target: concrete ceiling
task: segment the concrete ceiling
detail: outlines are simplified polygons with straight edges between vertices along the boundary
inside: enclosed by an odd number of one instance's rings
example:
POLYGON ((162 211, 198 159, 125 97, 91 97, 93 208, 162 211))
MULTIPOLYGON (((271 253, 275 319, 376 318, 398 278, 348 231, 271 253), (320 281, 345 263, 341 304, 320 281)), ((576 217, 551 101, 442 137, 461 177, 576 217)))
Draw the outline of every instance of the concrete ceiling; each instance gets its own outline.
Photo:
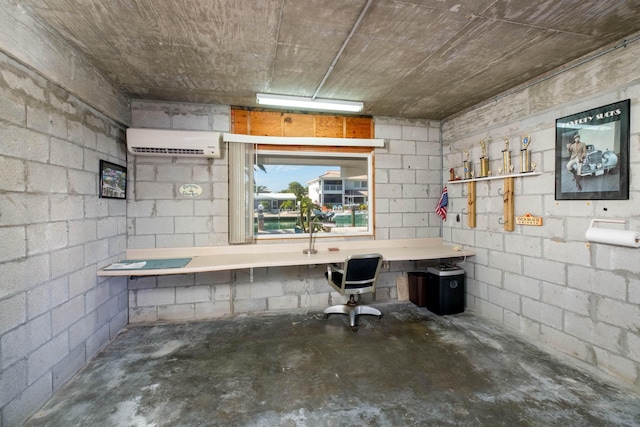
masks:
POLYGON ((443 119, 569 62, 640 31, 640 0, 585 1, 581 0, 367 0, 42 0, 21 0, 26 11, 59 34, 78 50, 121 91, 133 98, 255 107, 255 93, 260 92, 305 96, 313 96, 320 87, 317 97, 364 101, 366 115, 443 119))

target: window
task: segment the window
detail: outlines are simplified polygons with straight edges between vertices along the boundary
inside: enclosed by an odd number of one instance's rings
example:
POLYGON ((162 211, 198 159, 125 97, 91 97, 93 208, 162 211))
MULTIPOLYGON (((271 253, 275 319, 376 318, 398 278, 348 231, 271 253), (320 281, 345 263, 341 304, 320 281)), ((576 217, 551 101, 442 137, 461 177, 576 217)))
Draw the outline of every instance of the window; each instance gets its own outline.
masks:
POLYGON ((320 152, 309 146, 302 150, 283 150, 279 147, 258 147, 256 152, 253 178, 255 183, 254 200, 260 200, 254 211, 254 238, 260 239, 305 238, 311 226, 318 237, 373 235, 373 201, 370 197, 371 191, 362 191, 363 183, 373 182, 373 151, 369 150, 355 150, 360 152, 347 152, 323 148, 320 152), (356 183, 357 190, 351 190, 352 183, 356 183))
POLYGON ((305 238, 311 228, 320 237, 331 237, 370 236, 374 234, 374 148, 384 146, 384 139, 294 137, 275 137, 229 133, 222 136, 228 144, 229 179, 229 244, 251 243, 258 239, 286 239, 305 238), (324 180, 329 182, 330 190, 324 190, 324 180), (353 186, 353 182, 359 182, 358 189, 353 186))
POLYGON ((318 237, 343 237, 372 235, 374 214, 373 171, 374 152, 372 147, 346 147, 255 145, 248 143, 229 143, 229 244, 251 243, 257 240, 306 238, 311 227, 318 237))

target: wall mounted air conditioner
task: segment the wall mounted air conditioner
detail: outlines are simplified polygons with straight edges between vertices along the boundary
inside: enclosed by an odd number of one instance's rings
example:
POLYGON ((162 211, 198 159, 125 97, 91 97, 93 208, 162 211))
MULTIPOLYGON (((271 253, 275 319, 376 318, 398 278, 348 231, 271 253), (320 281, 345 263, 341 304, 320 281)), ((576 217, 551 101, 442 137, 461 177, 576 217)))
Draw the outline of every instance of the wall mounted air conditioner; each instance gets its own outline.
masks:
POLYGON ((129 152, 135 155, 170 156, 221 158, 221 144, 222 136, 219 132, 203 131, 166 130, 158 129, 128 128, 126 133, 127 135, 127 147, 129 152))

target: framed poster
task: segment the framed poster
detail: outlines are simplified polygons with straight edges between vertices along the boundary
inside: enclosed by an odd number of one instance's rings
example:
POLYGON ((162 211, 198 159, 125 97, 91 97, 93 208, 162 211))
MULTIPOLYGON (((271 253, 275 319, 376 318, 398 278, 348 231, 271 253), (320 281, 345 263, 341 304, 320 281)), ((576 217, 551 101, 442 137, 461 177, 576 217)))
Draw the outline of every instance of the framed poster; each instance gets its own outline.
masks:
POLYGON ((555 200, 593 200, 597 199, 620 200, 629 200, 629 150, 630 128, 630 101, 629 99, 567 116, 556 120, 556 135, 555 200))
POLYGON ((125 167, 112 163, 108 162, 104 160, 100 160, 100 172, 99 195, 100 198, 107 198, 126 199, 126 189, 127 183, 126 178, 127 172, 125 167))

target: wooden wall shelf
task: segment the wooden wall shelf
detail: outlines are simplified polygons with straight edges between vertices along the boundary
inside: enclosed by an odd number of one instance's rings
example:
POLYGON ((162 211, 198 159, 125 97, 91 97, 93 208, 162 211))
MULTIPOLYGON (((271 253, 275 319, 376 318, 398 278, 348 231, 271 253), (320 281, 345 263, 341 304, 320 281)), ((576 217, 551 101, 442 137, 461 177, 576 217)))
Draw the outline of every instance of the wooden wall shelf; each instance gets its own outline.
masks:
POLYGON ((461 180, 448 181, 447 184, 457 184, 468 183, 468 197, 467 204, 468 224, 470 228, 476 227, 476 182, 500 179, 504 180, 503 200, 504 218, 503 216, 504 231, 514 231, 514 178, 520 178, 543 175, 541 172, 529 172, 527 173, 518 173, 483 177, 461 180))
POLYGON ((493 175, 485 177, 478 177, 470 179, 465 179, 449 181, 448 180, 447 184, 458 184, 472 182, 493 180, 509 178, 513 177, 514 178, 536 176, 542 175, 542 172, 529 172, 525 173, 516 173, 500 175, 493 175))

